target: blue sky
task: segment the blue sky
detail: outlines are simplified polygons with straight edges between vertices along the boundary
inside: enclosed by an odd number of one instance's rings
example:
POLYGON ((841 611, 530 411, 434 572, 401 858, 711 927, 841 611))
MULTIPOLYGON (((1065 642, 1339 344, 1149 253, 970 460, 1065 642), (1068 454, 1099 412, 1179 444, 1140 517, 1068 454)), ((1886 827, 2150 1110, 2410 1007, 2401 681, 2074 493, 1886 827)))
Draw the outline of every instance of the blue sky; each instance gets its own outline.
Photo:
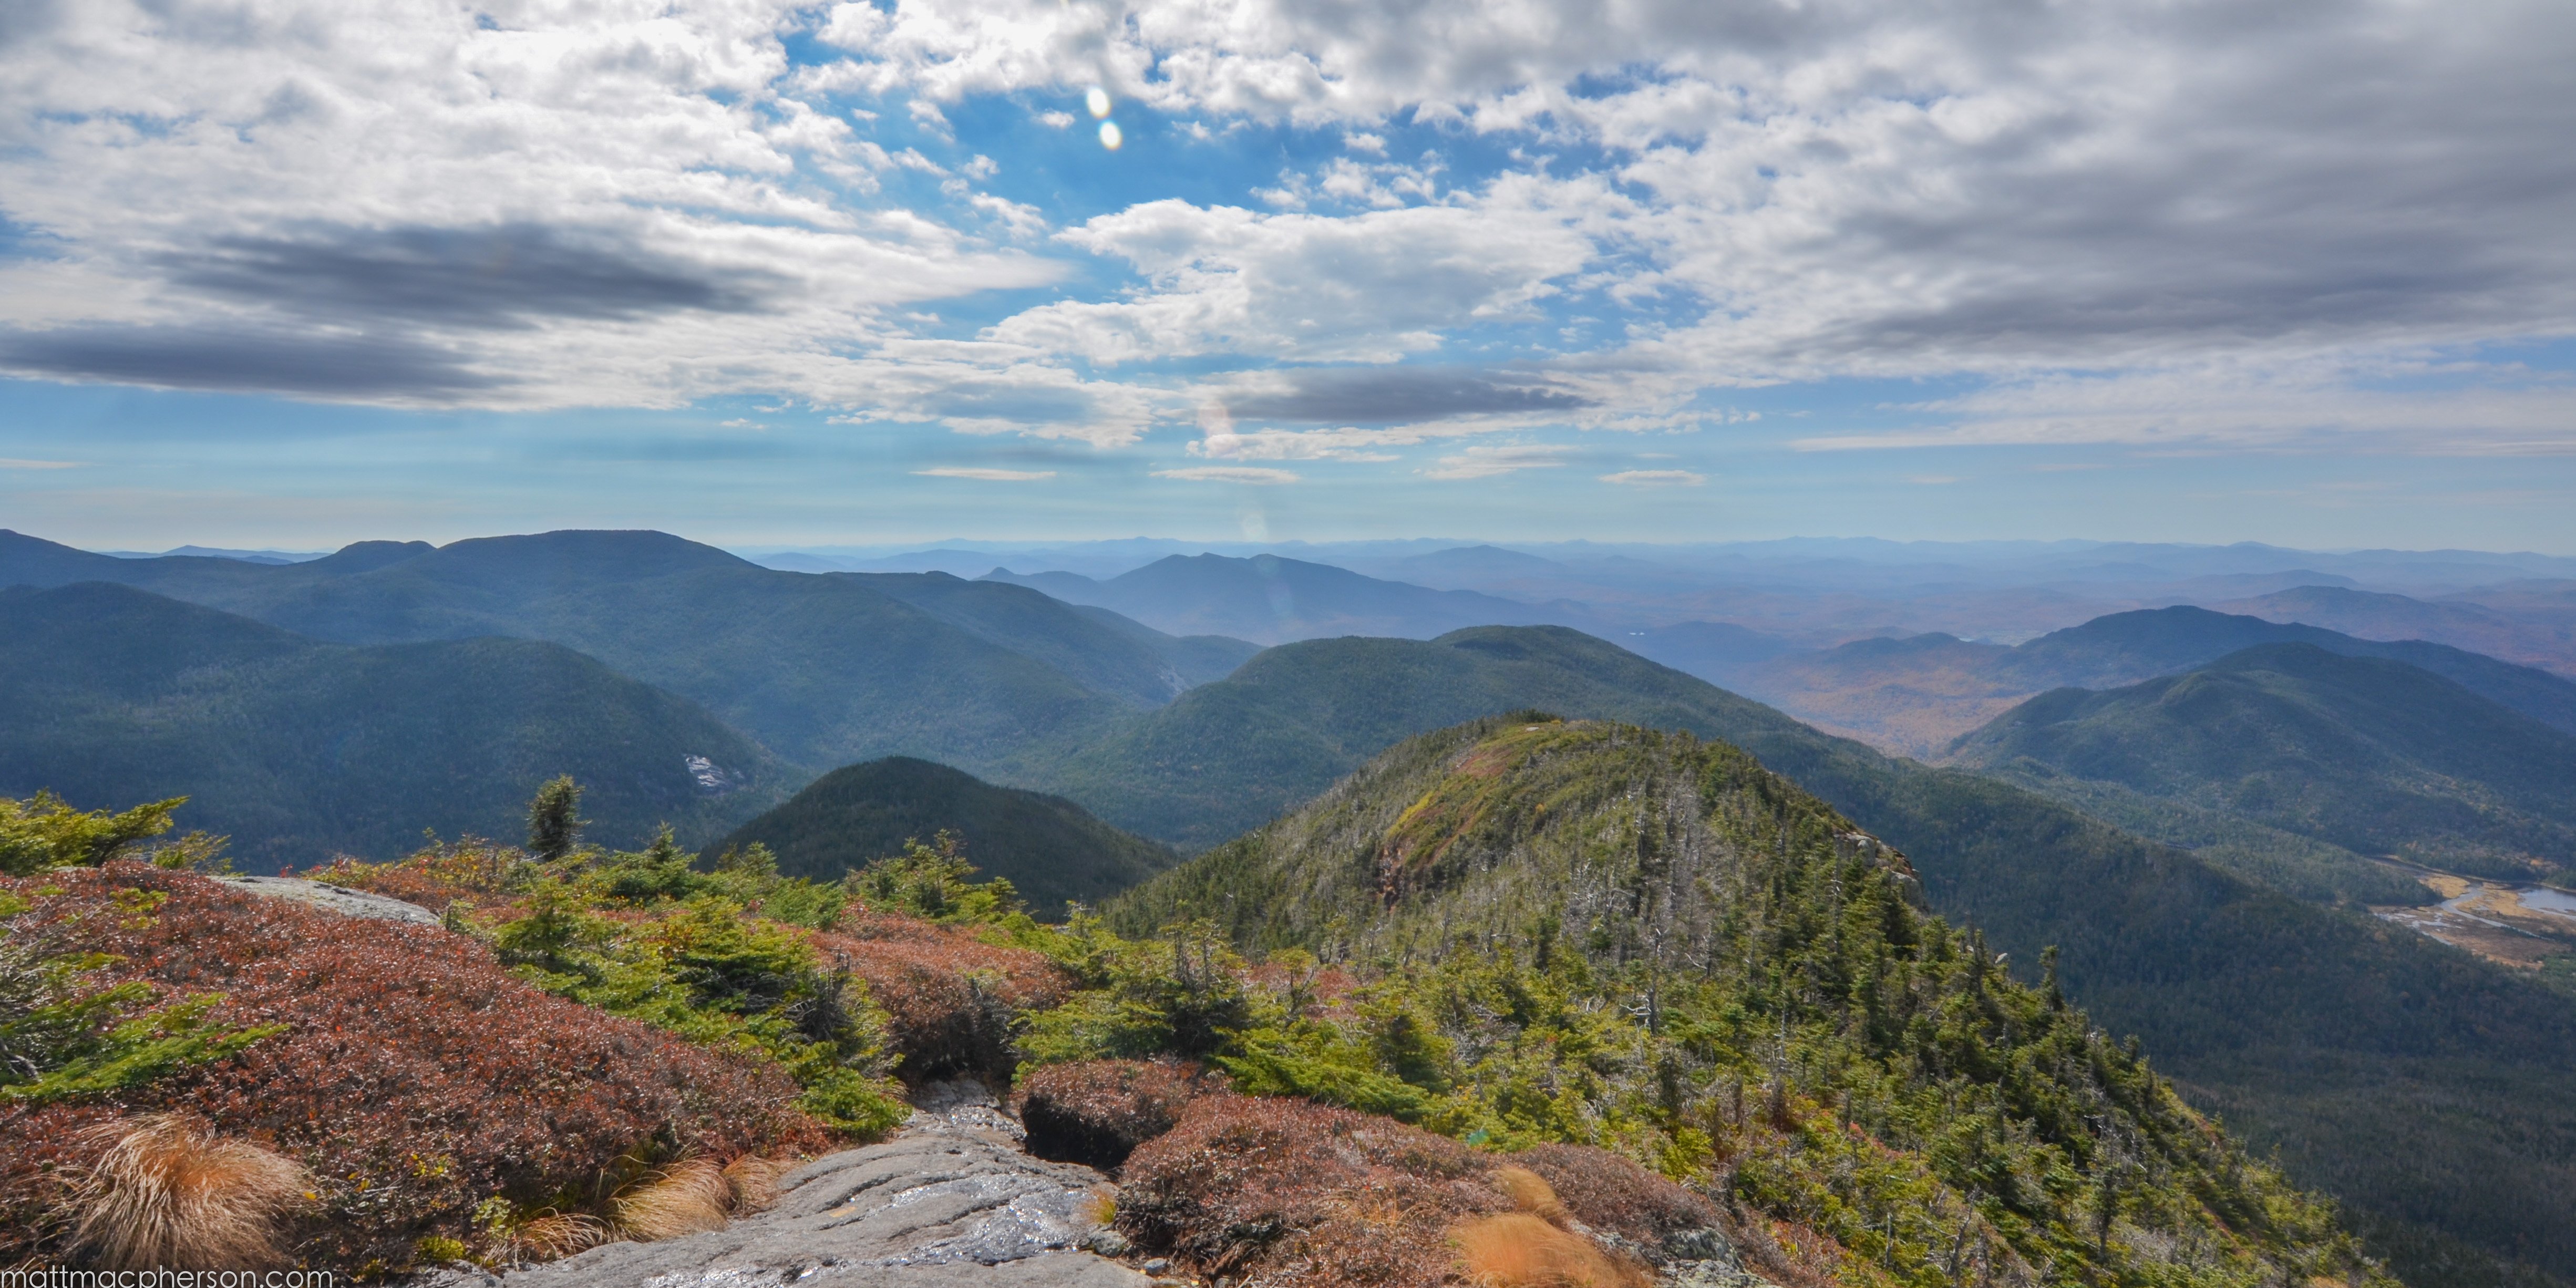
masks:
POLYGON ((331 544, 576 526, 652 526, 732 545, 1051 537, 1648 539, 2060 537, 2576 551, 2576 241, 2576 105, 2562 85, 2576 18, 2552 5, 2095 6, 2077 12, 2003 3, 1638 4, 920 3, 62 4, 0 23, 0 524, 93 547, 331 544))

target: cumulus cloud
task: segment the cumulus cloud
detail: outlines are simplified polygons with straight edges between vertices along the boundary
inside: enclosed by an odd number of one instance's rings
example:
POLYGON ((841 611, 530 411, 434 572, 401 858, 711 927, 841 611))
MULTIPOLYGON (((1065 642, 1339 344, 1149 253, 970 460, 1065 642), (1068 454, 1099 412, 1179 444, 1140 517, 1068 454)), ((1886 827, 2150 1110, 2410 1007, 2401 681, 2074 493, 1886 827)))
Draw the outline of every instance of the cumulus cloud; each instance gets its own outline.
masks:
POLYGON ((1058 234, 1059 241, 1131 264, 1151 285, 1130 299, 1052 303, 1012 316, 991 329, 993 340, 1082 356, 1103 365, 1209 354, 1237 354, 1314 361, 1389 362, 1440 346, 1444 329, 1516 313, 1557 288, 1554 280, 1581 269, 1593 252, 1567 212, 1534 202, 1407 208, 1346 217, 1274 214, 1166 200, 1142 203, 1058 234))

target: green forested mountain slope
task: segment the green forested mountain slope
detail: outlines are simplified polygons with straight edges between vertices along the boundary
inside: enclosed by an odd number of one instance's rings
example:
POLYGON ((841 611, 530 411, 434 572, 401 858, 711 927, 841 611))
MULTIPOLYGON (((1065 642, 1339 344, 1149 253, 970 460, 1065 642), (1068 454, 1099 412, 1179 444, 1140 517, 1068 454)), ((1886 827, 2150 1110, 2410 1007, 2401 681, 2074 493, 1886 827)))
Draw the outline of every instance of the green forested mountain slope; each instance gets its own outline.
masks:
POLYGON ((2324 628, 2184 606, 2113 614, 2045 635, 2017 646, 1995 664, 1999 670, 2035 690, 2063 687, 2099 688, 2119 686, 2199 667, 2242 649, 2269 643, 2301 643, 2344 656, 2380 658, 2403 662, 2445 678, 2489 700, 2565 732, 2576 735, 2576 682, 2536 669, 2438 643, 2415 640, 2387 641, 2363 639, 2324 628))
POLYGON ((2007 775, 2044 791, 2056 780, 2108 784, 2198 810, 2237 817, 2364 854, 2397 854, 2419 863, 2508 879, 2558 875, 2576 862, 2576 738, 2472 694, 2455 683, 2398 661, 2341 656, 2304 644, 2274 644, 2238 651, 2200 669, 2106 692, 2060 690, 2035 697, 1952 745, 1954 762, 2007 775))
POLYGON ((2521 1258, 2576 1281, 2576 1113, 2564 1072, 2576 1064, 2576 1016, 2558 996, 2458 951, 2359 915, 2310 906, 1993 778, 1891 758, 1567 629, 1488 627, 1427 642, 1335 639, 1282 647, 1138 722, 1068 774, 1063 790, 1112 821, 1155 836, 1155 822, 1203 808, 1216 818, 1265 820, 1270 801, 1303 801, 1403 737, 1523 706, 1691 732, 1738 745, 1912 857, 1934 908, 1977 927, 2025 968, 2056 943, 2067 990, 2112 1031, 2139 1035, 2164 1069, 2266 1149, 2280 1149, 2294 1179, 2340 1196, 2417 1282, 2496 1283, 2496 1258, 2521 1258))
MULTIPOLYGON (((1247 948, 1299 948, 1380 978, 1368 999, 1387 1101, 1456 1095, 1496 1107, 1505 1127, 1546 1138, 1602 1139, 1765 1210, 1793 1212, 1877 1263, 1893 1283, 2312 1284, 2362 1278, 2318 1209, 2290 1194, 2054 988, 2016 984, 1984 940, 1919 914, 1904 859, 1738 749, 1681 735, 1527 713, 1474 723, 1402 743, 1298 812, 1159 878, 1109 907, 1113 927, 1144 935, 1179 917, 1209 917, 1247 948), (1992 1253, 1974 1273, 1959 1253, 1973 1242, 1992 1253)), ((1324 1082, 1311 1056, 1291 1042, 1222 1059, 1232 1073, 1294 1085, 1324 1082)))
POLYGON ((233 837, 233 854, 247 871, 323 862, 339 851, 384 858, 417 843, 424 828, 516 839, 529 796, 544 779, 567 772, 583 782, 597 840, 639 846, 666 820, 694 840, 783 798, 789 774, 771 755, 691 702, 618 675, 596 661, 552 643, 492 638, 364 648, 328 645, 238 617, 120 586, 89 582, 48 590, 0 590, 0 796, 24 797, 47 788, 79 804, 191 797, 181 824, 233 837), (707 760, 704 783, 687 758, 707 760))
POLYGON ((1035 780, 1084 803, 1114 824, 1188 848, 1203 848, 1290 810, 1401 738, 1524 705, 1667 728, 1705 728, 1715 707, 1768 710, 1571 629, 1491 627, 1457 631, 1431 642, 1357 637, 1305 641, 1264 651, 1221 682, 1209 684, 1032 770, 1035 780))
POLYGON ((988 784, 950 767, 898 756, 843 768, 817 779, 784 803, 739 827, 706 850, 710 858, 731 847, 762 843, 775 852, 782 874, 831 882, 873 860, 902 853, 908 840, 932 841, 943 830, 959 835, 967 858, 988 876, 1006 877, 1041 916, 1056 917, 1069 899, 1093 903, 1142 882, 1180 861, 1170 849, 1117 830, 1064 798, 988 784))
POLYGON ((1031 739, 1075 739, 1168 692, 1171 663, 1090 615, 1007 586, 959 583, 931 613, 848 577, 771 571, 709 547, 651 532, 558 532, 464 541, 436 549, 377 542, 306 564, 272 567, 218 559, 123 560, 85 554, 13 534, 0 542, 0 583, 50 584, 85 578, 127 582, 334 642, 368 644, 500 635, 557 642, 600 659, 620 672, 697 701, 792 762, 817 769, 893 753, 919 754, 980 770, 1009 763, 1031 739), (994 640, 1010 639, 1027 649, 1033 636, 1044 636, 1053 663, 994 640))

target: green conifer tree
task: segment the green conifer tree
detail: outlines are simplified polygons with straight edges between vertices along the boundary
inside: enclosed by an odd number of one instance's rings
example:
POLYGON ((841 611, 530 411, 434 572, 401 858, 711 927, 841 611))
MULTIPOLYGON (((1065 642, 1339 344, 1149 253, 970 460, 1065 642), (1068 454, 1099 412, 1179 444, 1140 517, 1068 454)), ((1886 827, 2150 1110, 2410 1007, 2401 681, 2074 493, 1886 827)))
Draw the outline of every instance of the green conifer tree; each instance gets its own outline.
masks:
POLYGON ((577 815, 582 789, 569 775, 561 775, 544 784, 529 804, 527 850, 540 861, 552 861, 570 854, 578 843, 580 831, 588 822, 577 815))

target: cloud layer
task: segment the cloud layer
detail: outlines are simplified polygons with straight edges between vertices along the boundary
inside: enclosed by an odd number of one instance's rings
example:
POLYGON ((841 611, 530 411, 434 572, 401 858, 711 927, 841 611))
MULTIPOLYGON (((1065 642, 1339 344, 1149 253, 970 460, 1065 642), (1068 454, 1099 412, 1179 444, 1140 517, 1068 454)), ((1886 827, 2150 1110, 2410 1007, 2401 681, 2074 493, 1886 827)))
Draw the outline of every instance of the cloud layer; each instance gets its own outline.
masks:
MULTIPOLYGON (((105 0, 13 6, 0 32, 0 370, 28 376, 410 405, 671 407, 730 393, 798 398, 864 427, 919 423, 1125 446, 1166 425, 1211 459, 1376 461, 1443 440, 1425 476, 1461 480, 1563 464, 1540 444, 1464 447, 1449 440, 1500 432, 1689 428, 1718 419, 1725 390, 1787 381, 1966 377, 1978 391, 1908 404, 1915 429, 1806 435, 1808 450, 2064 442, 2290 450, 2330 442, 2456 453, 2576 451, 2576 399, 2565 379, 2489 361, 2488 347, 2576 332, 2576 97, 2565 89, 2576 9, 2534 0, 2032 5, 2023 0, 1292 3, 1287 0, 927 0, 814 8, 781 0, 500 0, 486 5, 292 0, 105 0), (1067 177, 1091 143, 1084 91, 1097 87, 1128 135, 1114 177, 1067 177)), ((1287 470, 1209 464, 1170 477, 1281 483, 1287 470)), ((1601 475, 1627 485, 1691 483, 1687 470, 1601 475)))

